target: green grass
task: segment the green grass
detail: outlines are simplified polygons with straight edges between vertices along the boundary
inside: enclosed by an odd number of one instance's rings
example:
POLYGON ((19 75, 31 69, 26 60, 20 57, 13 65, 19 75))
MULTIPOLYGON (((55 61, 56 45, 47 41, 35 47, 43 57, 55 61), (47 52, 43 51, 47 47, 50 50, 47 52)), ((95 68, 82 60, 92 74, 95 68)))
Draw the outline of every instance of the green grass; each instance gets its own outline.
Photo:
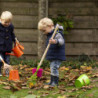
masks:
POLYGON ((0 98, 11 98, 11 96, 16 96, 16 98, 23 98, 28 95, 31 95, 27 93, 30 91, 32 91, 34 95, 40 96, 41 95, 43 94, 41 93, 48 93, 50 94, 44 97, 40 97, 43 98, 50 98, 48 97, 54 98, 58 98, 56 97, 65 95, 70 96, 67 98, 71 98, 69 97, 73 98, 98 98, 98 88, 94 87, 96 88, 93 88, 90 90, 85 91, 85 92, 82 90, 70 92, 70 90, 74 88, 75 87, 69 87, 71 88, 67 87, 68 88, 64 87, 69 90, 67 91, 66 91, 62 94, 55 94, 55 93, 60 91, 58 90, 60 89, 56 88, 53 90, 48 90, 50 91, 42 89, 38 90, 36 90, 30 89, 32 90, 28 89, 30 90, 25 89, 27 90, 22 90, 14 92, 14 93, 9 90, 2 89, 3 85, 0 85, 0 98), (93 94, 93 97, 92 96, 93 94))
MULTIPOLYGON (((61 85, 63 84, 65 87, 66 88, 62 87, 64 88, 60 87, 62 88, 58 87, 60 88, 54 87, 56 88, 48 90, 46 89, 42 89, 42 88, 37 90, 35 89, 24 89, 17 91, 13 92, 10 90, 6 90, 2 87, 4 87, 4 85, 0 85, 0 98, 24 98, 28 95, 34 95, 38 96, 36 97, 39 98, 40 95, 40 98, 58 98, 56 97, 66 95, 67 97, 68 98, 98 98, 98 87, 97 89, 98 86, 98 82, 97 81, 93 83, 92 81, 90 84, 91 85, 97 85, 97 86, 97 87, 96 88, 96 86, 92 88, 85 91, 82 89, 80 89, 76 90, 75 86, 67 86, 67 85, 64 81, 59 83, 61 85), (33 92, 30 94, 29 93, 29 92, 33 92), (62 89, 64 90, 61 90, 62 89)), ((5 80, 8 78, 4 77, 0 77, 0 80, 5 80)), ((97 78, 93 78, 93 80, 98 80, 97 78)), ((32 97, 28 96, 30 97, 26 97, 29 98, 34 98, 32 97)), ((61 73, 61 77, 62 75, 64 73, 61 73)))
MULTIPOLYGON (((76 90, 75 86, 67 86, 67 83, 64 81, 62 81, 58 84, 60 85, 64 85, 63 88, 61 87, 62 88, 59 87, 58 89, 57 87, 53 89, 42 89, 42 88, 37 90, 35 89, 22 89, 18 91, 12 92, 11 90, 7 90, 2 87, 5 87, 5 85, 0 84, 0 98, 24 98, 28 95, 36 95, 37 97, 38 98, 39 98, 40 95, 40 98, 58 98, 56 97, 66 95, 67 97, 68 98, 98 98, 98 87, 98 82, 97 81, 93 83, 93 82, 89 84, 92 85, 97 85, 97 86, 94 87, 88 90, 87 91, 87 88, 85 92, 83 89, 76 90), (61 88, 64 89, 62 91, 61 88), (30 93, 31 92, 33 93, 30 93)), ((39 61, 30 61, 32 60, 24 61, 24 60, 22 61, 21 59, 17 60, 15 59, 11 59, 11 65, 15 65, 22 64, 22 65, 26 64, 32 66, 30 67, 35 66, 36 66, 38 62, 39 61)), ((80 62, 76 62, 72 61, 72 62, 69 61, 67 62, 62 63, 63 66, 74 66, 72 65, 76 66, 74 67, 81 66, 80 62)), ((87 67, 88 65, 93 67, 94 65, 94 67, 97 66, 98 64, 96 65, 95 63, 91 64, 93 63, 85 63, 88 64, 87 67)), ((60 71, 60 78, 63 78, 65 74, 63 73, 66 71, 62 71, 61 73, 60 71)), ((49 65, 47 61, 46 61, 42 64, 47 67, 49 65)), ((0 77, 0 80, 5 80, 8 78, 4 77, 0 77)), ((98 70, 95 70, 94 68, 93 73, 95 73, 95 71, 98 72, 98 70)), ((73 72, 71 73, 76 74, 77 74, 79 73, 73 72)), ((93 78, 93 80, 95 80, 98 78, 93 78)), ((28 96, 30 97, 26 97, 29 98, 34 98, 32 97, 28 96)))

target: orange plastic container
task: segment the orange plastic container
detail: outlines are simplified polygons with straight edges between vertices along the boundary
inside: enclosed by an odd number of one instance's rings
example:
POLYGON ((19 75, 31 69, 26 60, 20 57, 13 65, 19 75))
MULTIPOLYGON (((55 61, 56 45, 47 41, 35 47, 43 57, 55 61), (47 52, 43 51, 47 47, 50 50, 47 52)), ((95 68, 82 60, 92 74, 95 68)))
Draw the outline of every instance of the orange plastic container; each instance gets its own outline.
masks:
POLYGON ((12 55, 18 57, 22 56, 24 53, 23 52, 17 44, 13 49, 12 48, 13 53, 6 53, 6 55, 12 55))
POLYGON ((16 43, 21 50, 24 50, 24 48, 21 44, 20 46, 20 43, 16 42, 16 43))
POLYGON ((11 70, 9 74, 9 80, 11 80, 15 81, 19 80, 19 75, 18 70, 11 70))

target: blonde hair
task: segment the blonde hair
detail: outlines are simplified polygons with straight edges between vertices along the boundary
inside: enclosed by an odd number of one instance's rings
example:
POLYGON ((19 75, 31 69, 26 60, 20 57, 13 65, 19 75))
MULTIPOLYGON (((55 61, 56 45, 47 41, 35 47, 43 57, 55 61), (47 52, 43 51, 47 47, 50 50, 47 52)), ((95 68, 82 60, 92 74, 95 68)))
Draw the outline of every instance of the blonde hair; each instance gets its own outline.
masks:
POLYGON ((54 25, 53 21, 49 18, 45 17, 46 18, 42 18, 39 22, 38 25, 38 29, 40 30, 44 30, 42 29, 45 28, 48 26, 53 26, 54 25))
POLYGON ((3 13, 2 11, 1 18, 2 19, 7 20, 9 20, 7 19, 12 20, 13 15, 12 14, 12 13, 8 11, 4 11, 3 13))

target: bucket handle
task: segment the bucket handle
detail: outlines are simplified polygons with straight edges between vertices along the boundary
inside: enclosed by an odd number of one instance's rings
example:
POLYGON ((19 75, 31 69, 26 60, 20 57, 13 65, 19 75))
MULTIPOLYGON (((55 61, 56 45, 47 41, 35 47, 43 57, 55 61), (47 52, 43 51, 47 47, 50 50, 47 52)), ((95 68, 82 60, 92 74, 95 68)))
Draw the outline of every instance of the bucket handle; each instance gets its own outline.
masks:
POLYGON ((15 45, 19 46, 20 49, 23 50, 24 50, 24 47, 21 45, 20 44, 20 43, 17 38, 15 38, 16 42, 15 45))
POLYGON ((87 86, 86 82, 83 78, 84 85, 87 86))

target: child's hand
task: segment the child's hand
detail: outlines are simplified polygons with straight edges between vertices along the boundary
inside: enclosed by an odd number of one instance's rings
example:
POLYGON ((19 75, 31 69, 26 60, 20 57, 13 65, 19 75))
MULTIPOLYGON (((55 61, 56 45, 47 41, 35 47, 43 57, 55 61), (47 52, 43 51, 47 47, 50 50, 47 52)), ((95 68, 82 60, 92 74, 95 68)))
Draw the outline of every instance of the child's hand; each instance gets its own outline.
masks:
POLYGON ((49 42, 51 44, 56 44, 58 42, 54 39, 50 39, 49 42))
POLYGON ((14 44, 14 48, 16 45, 16 41, 14 44))

